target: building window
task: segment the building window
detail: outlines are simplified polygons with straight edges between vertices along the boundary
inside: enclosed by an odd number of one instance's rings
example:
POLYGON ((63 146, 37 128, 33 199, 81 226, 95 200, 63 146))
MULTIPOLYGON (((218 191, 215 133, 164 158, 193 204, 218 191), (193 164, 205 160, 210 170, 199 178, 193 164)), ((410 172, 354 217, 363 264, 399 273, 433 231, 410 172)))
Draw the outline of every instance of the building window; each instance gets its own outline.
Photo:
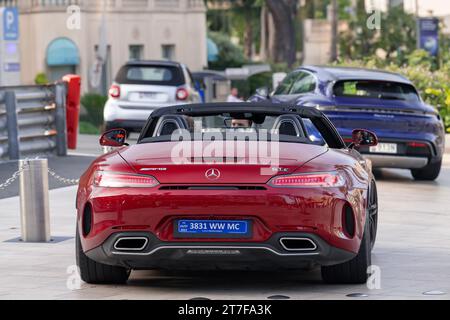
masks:
POLYGON ((171 45, 162 45, 162 58, 167 60, 171 61, 175 60, 175 45, 169 44, 171 45))
POLYGON ((129 48, 129 59, 132 60, 141 60, 143 57, 144 46, 142 45, 130 45, 129 48))

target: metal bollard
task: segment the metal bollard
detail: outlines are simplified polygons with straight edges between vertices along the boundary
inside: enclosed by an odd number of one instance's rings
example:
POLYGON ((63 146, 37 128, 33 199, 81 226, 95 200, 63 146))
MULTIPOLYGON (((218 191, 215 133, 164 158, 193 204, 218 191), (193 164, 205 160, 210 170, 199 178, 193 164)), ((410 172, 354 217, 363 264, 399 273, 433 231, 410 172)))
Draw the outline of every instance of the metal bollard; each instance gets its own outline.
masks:
POLYGON ((206 103, 210 103, 213 102, 214 96, 214 86, 213 77, 205 77, 204 81, 206 89, 205 92, 205 101, 206 103))
POLYGON ((17 100, 16 95, 14 91, 6 91, 4 98, 6 109, 7 122, 8 142, 8 146, 9 158, 12 160, 19 159, 20 157, 19 135, 18 131, 19 125, 18 127, 17 104, 17 100))
POLYGON ((20 168, 24 168, 20 175, 20 197, 21 215, 22 241, 27 242, 48 242, 51 240, 50 235, 49 203, 48 164, 47 159, 38 159, 36 160, 20 160, 20 168))

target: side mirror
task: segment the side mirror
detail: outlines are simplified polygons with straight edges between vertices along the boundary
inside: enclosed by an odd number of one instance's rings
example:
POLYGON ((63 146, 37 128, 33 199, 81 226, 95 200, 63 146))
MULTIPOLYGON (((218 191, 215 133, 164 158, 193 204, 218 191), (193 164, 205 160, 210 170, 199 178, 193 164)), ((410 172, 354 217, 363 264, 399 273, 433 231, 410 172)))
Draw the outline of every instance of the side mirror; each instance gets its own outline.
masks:
POLYGON ((354 129, 352 135, 352 147, 356 147, 357 148, 361 146, 369 146, 369 147, 378 145, 378 139, 375 133, 369 131, 364 129, 354 129))
POLYGON ((256 94, 265 98, 269 99, 270 97, 270 92, 268 87, 260 87, 262 88, 257 88, 256 90, 256 94))
POLYGON ((100 137, 100 141, 99 141, 101 146, 114 147, 120 147, 125 145, 129 145, 124 141, 126 140, 127 132, 125 129, 113 129, 107 131, 100 137))

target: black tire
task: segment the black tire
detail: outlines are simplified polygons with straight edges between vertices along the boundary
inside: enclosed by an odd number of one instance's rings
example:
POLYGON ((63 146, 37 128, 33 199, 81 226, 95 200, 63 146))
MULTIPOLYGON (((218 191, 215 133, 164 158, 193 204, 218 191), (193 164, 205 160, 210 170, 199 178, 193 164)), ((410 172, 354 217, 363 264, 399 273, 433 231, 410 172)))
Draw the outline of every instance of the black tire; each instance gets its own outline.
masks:
POLYGON ((372 181, 371 186, 369 190, 368 207, 369 221, 370 239, 371 249, 373 250, 374 247, 376 242, 378 223, 378 199, 377 186, 375 181, 372 181))
POLYGON ((434 163, 431 163, 427 165, 427 166, 421 169, 411 169, 412 176, 413 176, 415 180, 422 181, 433 181, 437 179, 440 173, 442 164, 442 160, 439 161, 434 163))
POLYGON ((122 267, 114 266, 107 265, 99 263, 91 259, 85 255, 82 249, 78 231, 77 230, 76 239, 76 256, 77 266, 79 267, 81 279, 85 282, 91 284, 122 284, 126 283, 128 279, 130 274, 130 270, 122 267))
POLYGON ((371 245, 369 237, 370 234, 369 223, 367 221, 364 233, 359 252, 352 260, 333 266, 322 266, 321 269, 322 278, 325 283, 332 284, 361 284, 366 283, 368 276, 367 270, 371 263, 371 245))

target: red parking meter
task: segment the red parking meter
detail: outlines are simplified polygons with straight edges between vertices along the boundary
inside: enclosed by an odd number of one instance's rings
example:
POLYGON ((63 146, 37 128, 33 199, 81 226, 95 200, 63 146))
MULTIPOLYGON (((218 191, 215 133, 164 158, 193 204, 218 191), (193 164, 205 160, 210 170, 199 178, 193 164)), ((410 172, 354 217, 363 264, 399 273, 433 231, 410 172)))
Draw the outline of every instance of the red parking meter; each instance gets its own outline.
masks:
POLYGON ((68 149, 76 149, 77 145, 77 141, 79 122, 81 87, 81 77, 77 75, 67 75, 63 77, 63 81, 67 83, 67 89, 66 110, 67 132, 67 141, 68 149))

